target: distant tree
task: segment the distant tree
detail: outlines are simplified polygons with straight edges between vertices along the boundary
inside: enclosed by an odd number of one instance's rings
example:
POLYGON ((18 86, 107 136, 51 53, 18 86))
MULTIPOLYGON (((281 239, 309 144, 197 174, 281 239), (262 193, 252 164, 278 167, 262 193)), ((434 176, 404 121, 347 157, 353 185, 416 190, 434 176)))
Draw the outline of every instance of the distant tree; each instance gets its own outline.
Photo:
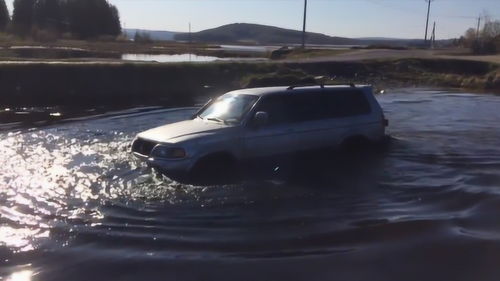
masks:
POLYGON ((0 0, 0 31, 4 31, 6 28, 10 20, 10 18, 8 10, 4 0, 0 0))
POLYGON ((35 0, 14 0, 13 4, 14 8, 12 19, 13 29, 15 33, 25 36, 30 32, 33 22, 33 15, 35 0))
POLYGON ((57 31, 64 31, 65 25, 63 13, 61 6, 61 0, 36 0, 34 7, 34 22, 38 28, 43 29, 47 29, 57 31))
POLYGON ((134 42, 141 43, 150 43, 154 40, 152 40, 150 34, 145 32, 138 32, 140 31, 136 32, 134 38, 134 42))
POLYGON ((109 13, 109 17, 106 17, 107 21, 106 25, 105 23, 106 29, 106 33, 110 35, 118 35, 122 33, 121 23, 118 9, 113 5, 109 4, 109 8, 108 9, 109 13))
POLYGON ((121 25, 118 11, 115 6, 111 5, 105 0, 67 0, 66 9, 70 32, 83 39, 97 37, 103 35, 109 35, 116 36, 121 33, 121 25))
POLYGON ((462 46, 472 49, 473 53, 478 54, 492 54, 500 52, 500 20, 492 21, 490 17, 486 17, 485 23, 483 28, 478 35, 476 29, 470 28, 466 31, 465 35, 461 37, 460 42, 462 46))
MULTIPOLYGON (((14 0, 14 11, 12 19, 12 30, 16 33, 26 37, 31 31, 31 35, 36 38, 38 33, 43 34, 60 34, 64 32, 69 32, 74 36, 82 39, 95 38, 101 36, 117 36, 121 34, 121 24, 118 9, 106 0, 14 0)), ((0 4, 4 4, 5 0, 1 0, 0 4)), ((0 21, 2 17, 0 5, 0 21)))
POLYGON ((466 41, 471 41, 471 42, 477 39, 477 33, 475 29, 474 28, 470 28, 465 32, 465 36, 464 36, 466 41))
POLYGON ((496 37, 500 35, 500 21, 498 20, 494 21, 488 21, 486 22, 482 31, 481 36, 487 39, 491 39, 496 37))

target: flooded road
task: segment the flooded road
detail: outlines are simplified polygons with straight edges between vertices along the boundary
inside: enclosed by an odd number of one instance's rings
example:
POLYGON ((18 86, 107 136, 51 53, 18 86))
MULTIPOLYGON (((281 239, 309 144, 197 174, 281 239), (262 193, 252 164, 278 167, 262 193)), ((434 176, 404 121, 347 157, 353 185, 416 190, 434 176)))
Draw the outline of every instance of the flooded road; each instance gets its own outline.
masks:
POLYGON ((188 118, 193 108, 139 110, 34 129, 0 132, 0 276, 8 280, 497 280, 500 275, 500 96, 443 91, 402 89, 377 97, 391 122, 389 133, 394 139, 385 153, 356 171, 344 173, 325 162, 308 181, 291 182, 254 180, 234 185, 203 187, 182 185, 153 174, 132 158, 128 146, 136 133, 152 127, 188 118))

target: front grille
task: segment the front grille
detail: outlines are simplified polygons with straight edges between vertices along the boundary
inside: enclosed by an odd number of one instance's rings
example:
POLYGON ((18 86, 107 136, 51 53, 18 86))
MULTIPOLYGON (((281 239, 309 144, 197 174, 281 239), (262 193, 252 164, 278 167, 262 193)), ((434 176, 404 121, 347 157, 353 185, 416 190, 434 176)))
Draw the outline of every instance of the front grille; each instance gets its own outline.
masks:
POLYGON ((140 139, 135 140, 132 146, 132 151, 140 154, 146 156, 150 156, 151 152, 153 149, 157 144, 157 143, 151 141, 145 140, 138 138, 140 139))

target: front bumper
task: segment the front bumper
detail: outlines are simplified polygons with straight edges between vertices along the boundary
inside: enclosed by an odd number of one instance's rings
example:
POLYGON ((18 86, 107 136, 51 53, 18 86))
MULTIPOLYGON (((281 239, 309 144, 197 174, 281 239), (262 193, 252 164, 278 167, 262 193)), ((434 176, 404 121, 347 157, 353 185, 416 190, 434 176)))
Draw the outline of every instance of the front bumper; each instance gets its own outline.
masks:
POLYGON ((174 179, 179 178, 183 178, 187 176, 191 170, 194 164, 194 160, 192 158, 178 159, 161 159, 148 157, 138 153, 133 154, 138 158, 146 162, 149 166, 154 168, 163 174, 174 179))

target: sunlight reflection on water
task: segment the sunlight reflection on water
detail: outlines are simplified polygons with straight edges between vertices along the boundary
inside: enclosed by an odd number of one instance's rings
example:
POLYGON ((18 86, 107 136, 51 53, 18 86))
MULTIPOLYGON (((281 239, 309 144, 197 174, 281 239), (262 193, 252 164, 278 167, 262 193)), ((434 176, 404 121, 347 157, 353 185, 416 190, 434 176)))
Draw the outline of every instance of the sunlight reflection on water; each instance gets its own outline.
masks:
MULTIPOLYGON (((85 225, 95 224, 103 217, 98 206, 107 200, 123 198, 124 202, 135 199, 168 200, 168 193, 176 188, 179 184, 154 174, 135 159, 129 153, 131 141, 135 134, 128 132, 99 130, 94 128, 82 129, 69 125, 62 128, 55 128, 5 134, 0 141, 0 195, 5 201, 0 208, 2 223, 0 230, 0 243, 19 252, 34 250, 40 241, 48 237, 51 229, 63 226, 66 220, 83 221, 85 225)), ((174 120, 186 118, 191 115, 192 109, 173 116, 174 120)))
POLYGON ((24 270, 22 271, 16 272, 14 273, 5 280, 7 281, 30 281, 32 280, 33 272, 30 270, 24 270))

